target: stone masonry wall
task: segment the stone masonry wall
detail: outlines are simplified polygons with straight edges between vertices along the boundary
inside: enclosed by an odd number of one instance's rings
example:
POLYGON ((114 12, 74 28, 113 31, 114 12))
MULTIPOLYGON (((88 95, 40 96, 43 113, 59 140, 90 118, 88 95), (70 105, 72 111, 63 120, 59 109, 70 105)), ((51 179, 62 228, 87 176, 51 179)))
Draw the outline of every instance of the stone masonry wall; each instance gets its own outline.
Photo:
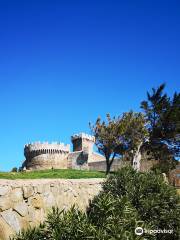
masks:
POLYGON ((26 166, 28 170, 41 170, 54 168, 55 169, 67 169, 67 157, 68 155, 64 153, 60 153, 62 154, 42 154, 33 158, 28 162, 27 160, 26 166))
POLYGON ((67 159, 68 155, 70 152, 70 145, 66 145, 62 143, 53 142, 53 143, 44 142, 44 143, 37 142, 35 143, 26 144, 24 148, 24 154, 26 159, 22 167, 25 167, 30 170, 51 169, 51 168, 58 169, 66 169, 67 167, 67 159))
POLYGON ((26 228, 37 225, 44 220, 47 213, 49 209, 53 206, 57 206, 62 209, 68 209, 71 205, 76 204, 80 209, 85 210, 88 205, 90 199, 97 195, 101 189, 101 184, 103 181, 103 179, 76 179, 69 180, 59 179, 55 180, 51 179, 40 179, 36 180, 0 180, 0 240, 6 240, 10 238, 8 237, 16 232, 19 232, 22 228, 26 228))
MULTIPOLYGON (((89 169, 90 170, 101 171, 105 171, 106 169, 106 161, 99 161, 97 162, 92 162, 88 163, 89 169)), ((121 168, 126 166, 130 166, 130 161, 119 161, 115 159, 113 163, 112 162, 111 171, 116 171, 121 168)))
POLYGON ((69 154, 68 159, 68 168, 75 169, 76 169, 83 170, 81 169, 87 170, 89 169, 88 164, 88 154, 86 152, 82 151, 76 151, 78 152, 73 152, 69 154))

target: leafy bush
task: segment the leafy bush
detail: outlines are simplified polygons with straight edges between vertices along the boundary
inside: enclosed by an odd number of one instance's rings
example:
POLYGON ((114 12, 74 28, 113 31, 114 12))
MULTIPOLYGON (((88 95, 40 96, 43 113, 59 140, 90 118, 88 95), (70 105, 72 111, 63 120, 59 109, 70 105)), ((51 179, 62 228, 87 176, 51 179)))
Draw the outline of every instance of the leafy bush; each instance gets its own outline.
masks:
POLYGON ((32 228, 22 232, 13 237, 12 240, 63 240, 92 239, 97 240, 101 238, 97 238, 97 231, 95 226, 91 225, 89 221, 88 220, 87 215, 73 206, 72 206, 70 210, 66 211, 62 210, 61 212, 58 208, 52 208, 52 211, 48 214, 47 219, 44 223, 44 224, 40 226, 37 228, 32 228))
POLYGON ((47 234, 44 227, 46 226, 43 224, 38 227, 30 228, 26 230, 22 230, 21 233, 18 234, 14 237, 10 238, 10 240, 45 240, 50 239, 46 237, 46 233, 47 234))
POLYGON ((61 211, 57 208, 53 208, 51 213, 48 215, 46 223, 46 227, 48 234, 51 237, 48 239, 54 239, 69 240, 82 239, 90 237, 95 236, 96 232, 94 227, 90 224, 87 218, 86 214, 81 211, 80 211, 73 206, 69 211, 61 211))
POLYGON ((177 193, 175 188, 170 186, 164 182, 163 177, 152 172, 143 173, 137 172, 131 168, 123 168, 108 179, 103 185, 103 192, 106 194, 110 193, 115 197, 121 197, 126 196, 132 205, 137 211, 141 220, 151 225, 155 225, 153 229, 162 229, 173 230, 173 238, 167 234, 157 234, 157 239, 178 239, 178 232, 180 228, 180 199, 177 193))
POLYGON ((162 160, 158 163, 154 165, 154 166, 150 169, 156 173, 166 173, 166 175, 169 175, 170 171, 176 168, 176 167, 178 163, 178 161, 176 160, 171 159, 173 160, 169 161, 162 161, 162 160))
POLYGON ((142 239, 142 236, 135 235, 135 227, 141 227, 148 230, 153 229, 162 229, 173 230, 173 234, 161 234, 151 235, 147 233, 143 234, 143 239, 154 240, 178 240, 178 232, 180 225, 179 218, 180 214, 179 201, 179 197, 176 192, 175 189, 164 182, 162 177, 152 172, 146 173, 141 173, 137 172, 131 168, 123 168, 118 172, 110 176, 104 184, 101 193, 92 200, 85 214, 73 206, 69 211, 61 211, 57 208, 53 208, 51 212, 48 214, 47 219, 39 228, 30 229, 15 236, 12 240, 77 240, 82 239, 105 240, 114 240, 118 239, 123 240, 137 240, 142 239))
MULTIPOLYGON (((123 240, 134 239, 140 239, 135 233, 135 228, 140 227, 148 229, 151 229, 153 226, 150 225, 141 220, 136 209, 132 205, 126 196, 120 197, 115 197, 110 193, 105 193, 103 192, 96 197, 95 197, 90 206, 87 212, 89 220, 92 224, 96 226, 103 231, 103 238, 102 236, 98 239, 119 239, 123 240)), ((148 237, 148 239, 155 239, 151 236, 146 234, 145 237, 148 237)))
POLYGON ((11 171, 12 172, 18 172, 18 171, 17 167, 13 167, 11 171))

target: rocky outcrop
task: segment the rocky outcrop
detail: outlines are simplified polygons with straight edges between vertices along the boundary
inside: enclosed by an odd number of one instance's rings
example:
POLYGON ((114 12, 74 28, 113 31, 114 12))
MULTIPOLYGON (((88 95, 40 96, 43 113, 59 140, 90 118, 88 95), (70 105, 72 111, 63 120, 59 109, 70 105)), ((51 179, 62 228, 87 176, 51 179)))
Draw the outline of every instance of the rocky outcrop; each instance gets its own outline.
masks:
POLYGON ((59 179, 55 180, 51 179, 40 179, 36 180, 0 180, 0 240, 4 240, 9 239, 9 236, 15 233, 20 231, 24 228, 37 225, 41 222, 43 222, 47 213, 52 206, 56 206, 62 209, 67 209, 74 204, 78 206, 80 209, 85 210, 89 202, 89 200, 99 193, 103 179, 77 179, 69 180, 59 179))

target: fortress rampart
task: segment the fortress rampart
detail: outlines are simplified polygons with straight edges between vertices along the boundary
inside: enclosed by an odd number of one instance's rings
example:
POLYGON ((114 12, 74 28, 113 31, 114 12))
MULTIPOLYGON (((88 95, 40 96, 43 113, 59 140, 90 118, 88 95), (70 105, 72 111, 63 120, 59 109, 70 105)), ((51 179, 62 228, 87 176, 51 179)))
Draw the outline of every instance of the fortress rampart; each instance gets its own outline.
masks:
POLYGON ((41 169, 60 168, 67 168, 67 158, 70 151, 70 146, 69 144, 65 145, 64 143, 60 143, 54 142, 50 143, 46 142, 43 143, 37 142, 33 143, 30 143, 25 145, 24 150, 24 154, 26 158, 26 159, 23 165, 28 169, 32 170, 35 169, 41 169))
POLYGON ((65 145, 64 143, 53 142, 51 143, 46 142, 42 143, 40 142, 36 142, 34 143, 30 143, 25 145, 24 148, 24 153, 25 157, 31 157, 37 156, 41 154, 60 154, 64 152, 65 153, 69 153, 70 151, 70 146, 69 144, 65 145))

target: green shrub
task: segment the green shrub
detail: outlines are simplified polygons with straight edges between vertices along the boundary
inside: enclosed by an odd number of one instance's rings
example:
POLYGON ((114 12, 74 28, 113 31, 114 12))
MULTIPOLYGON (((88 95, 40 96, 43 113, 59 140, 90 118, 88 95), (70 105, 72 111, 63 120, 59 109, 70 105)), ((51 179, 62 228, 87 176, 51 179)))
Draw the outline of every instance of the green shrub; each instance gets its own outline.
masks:
POLYGON ((129 200, 132 205, 137 211, 142 221, 154 225, 154 229, 162 229, 173 230, 173 238, 167 234, 157 234, 157 239, 178 239, 178 232, 180 228, 180 199, 177 193, 175 188, 171 186, 164 182, 163 177, 152 172, 143 173, 137 172, 131 168, 123 168, 112 176, 103 184, 103 192, 106 194, 112 194, 115 198, 118 197, 120 198, 124 196, 129 200))
POLYGON ((123 168, 118 172, 110 176, 103 185, 103 190, 91 202, 86 212, 84 213, 73 206, 69 211, 61 211, 57 208, 53 208, 51 212, 48 214, 47 219, 39 228, 30 229, 15 236, 12 240, 78 240, 82 239, 103 240, 141 240, 142 236, 135 235, 135 227, 141 227, 148 230, 152 229, 162 229, 173 230, 173 234, 155 234, 157 235, 144 234, 142 239, 154 240, 178 240, 178 231, 180 228, 179 215, 180 217, 179 198, 175 189, 164 182, 162 177, 152 172, 146 173, 141 173, 137 172, 131 168, 123 168))
POLYGON ((53 240, 54 239, 59 240, 59 239, 63 240, 67 240, 84 239, 89 237, 90 238, 94 235, 95 237, 96 232, 94 227, 90 224, 85 213, 84 213, 73 206, 70 210, 66 211, 61 211, 57 208, 53 208, 51 213, 48 215, 46 223, 46 227, 48 234, 50 234, 53 240))
MULTIPOLYGON (((150 229, 154 226, 147 224, 141 220, 137 211, 132 205, 126 196, 120 197, 114 197, 111 193, 107 193, 102 192, 97 196, 94 199, 91 203, 87 212, 88 216, 90 222, 97 227, 102 230, 104 238, 101 239, 119 239, 123 240, 134 239, 134 240, 139 239, 139 236, 135 235, 135 228, 140 227, 150 229)), ((156 239, 151 236, 146 234, 145 237, 148 237, 148 239, 156 239)))
POLYGON ((12 240, 45 240, 50 239, 46 237, 46 233, 47 234, 44 227, 46 226, 43 224, 38 227, 36 227, 30 228, 26 230, 22 230, 21 233, 20 233, 15 236, 9 239, 12 240))
POLYGON ((153 172, 158 173, 167 173, 165 174, 169 175, 170 171, 176 168, 176 167, 178 163, 178 161, 176 160, 171 159, 173 160, 169 161, 164 161, 166 160, 162 161, 162 160, 158 163, 154 165, 151 169, 153 172))
POLYGON ((17 167, 13 167, 11 171, 12 172, 18 172, 18 171, 17 167))

